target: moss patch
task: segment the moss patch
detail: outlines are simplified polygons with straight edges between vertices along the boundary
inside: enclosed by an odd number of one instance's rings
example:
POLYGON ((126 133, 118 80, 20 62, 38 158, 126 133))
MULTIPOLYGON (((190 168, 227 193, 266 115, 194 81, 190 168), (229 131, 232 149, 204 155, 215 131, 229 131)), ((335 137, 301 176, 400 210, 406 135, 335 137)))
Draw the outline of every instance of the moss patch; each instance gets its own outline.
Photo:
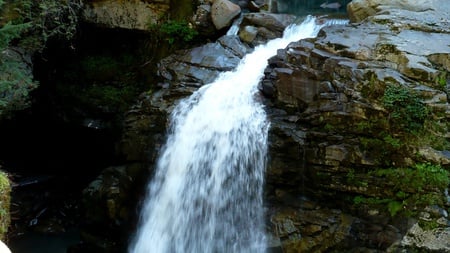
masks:
POLYGON ((435 165, 428 163, 421 163, 412 167, 402 168, 396 168, 378 169, 368 173, 369 177, 374 177, 386 182, 390 189, 391 193, 382 198, 362 196, 357 196, 353 199, 353 203, 357 205, 362 204, 384 207, 393 217, 400 213, 404 215, 415 215, 410 210, 419 210, 427 206, 434 205, 444 205, 444 200, 443 191, 450 183, 450 173, 439 165, 435 165))
POLYGON ((10 224, 10 196, 11 188, 9 180, 7 174, 1 171, 0 172, 0 240, 4 241, 7 232, 10 224))

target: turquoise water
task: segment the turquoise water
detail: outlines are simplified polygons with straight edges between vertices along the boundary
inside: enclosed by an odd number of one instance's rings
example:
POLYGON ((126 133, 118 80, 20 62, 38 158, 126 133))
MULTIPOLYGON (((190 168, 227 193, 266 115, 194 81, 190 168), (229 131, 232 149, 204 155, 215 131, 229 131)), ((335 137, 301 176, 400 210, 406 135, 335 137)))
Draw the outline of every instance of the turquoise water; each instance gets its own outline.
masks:
POLYGON ((346 13, 346 5, 352 0, 328 0, 330 1, 322 0, 276 0, 277 4, 276 7, 279 13, 287 13, 302 16, 310 14, 312 15, 341 14, 341 15, 346 13), (333 7, 334 3, 338 3, 341 7, 337 9, 331 8, 322 8, 321 5, 325 6, 333 7))

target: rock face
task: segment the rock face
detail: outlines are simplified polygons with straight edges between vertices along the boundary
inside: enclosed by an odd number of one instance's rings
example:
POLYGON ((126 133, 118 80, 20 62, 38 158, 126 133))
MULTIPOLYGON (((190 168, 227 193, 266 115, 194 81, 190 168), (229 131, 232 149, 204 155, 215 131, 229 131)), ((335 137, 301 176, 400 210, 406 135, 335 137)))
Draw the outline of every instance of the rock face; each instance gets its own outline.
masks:
POLYGON ((143 30, 148 30, 149 25, 156 23, 165 15, 168 13, 170 6, 170 0, 133 0, 129 1, 107 0, 86 0, 83 15, 85 21, 112 28, 119 28, 143 30))
POLYGON ((124 233, 128 233, 124 225, 125 221, 131 219, 134 214, 129 212, 132 211, 128 208, 133 201, 133 197, 127 196, 127 192, 136 191, 134 183, 131 178, 139 178, 140 175, 134 174, 135 168, 132 164, 127 166, 110 167, 104 170, 100 176, 90 183, 88 187, 84 189, 82 201, 84 206, 90 207, 94 206, 97 208, 87 208, 81 234, 84 243, 94 246, 98 252, 120 252, 125 251, 126 247, 120 237, 124 233))
POLYGON ((395 15, 396 26, 411 27, 423 27, 419 30, 426 30, 430 27, 433 31, 436 27, 444 28, 450 24, 447 16, 445 10, 449 7, 441 1, 431 0, 418 0, 411 3, 408 1, 396 0, 392 1, 388 0, 354 0, 347 5, 349 17, 352 22, 359 22, 367 18, 370 19, 378 20, 386 18, 389 20, 395 15), (433 22, 439 22, 440 25, 435 26, 433 22))
MULTIPOLYGON (((398 181, 389 183, 390 179, 375 173, 379 168, 406 167, 421 163, 430 163, 448 167, 448 126, 449 112, 448 95, 449 85, 448 60, 450 49, 447 44, 450 39, 448 17, 444 17, 450 10, 448 5, 442 6, 439 1, 419 1, 415 3, 404 1, 354 1, 348 7, 349 15, 353 21, 362 21, 346 26, 333 26, 324 28, 317 38, 292 43, 270 60, 265 79, 261 83, 261 91, 269 98, 267 105, 271 121, 270 161, 267 173, 268 197, 279 210, 283 210, 282 206, 298 203, 301 195, 312 196, 334 206, 342 206, 358 224, 370 224, 359 232, 368 236, 357 238, 345 234, 342 240, 334 238, 335 243, 327 249, 347 248, 349 240, 356 240, 367 248, 384 250, 395 242, 401 242, 397 247, 433 248, 429 245, 420 245, 421 238, 436 242, 438 252, 449 251, 448 245, 437 243, 448 239, 448 216, 444 214, 435 216, 433 222, 443 218, 441 229, 445 232, 428 232, 418 235, 416 228, 409 237, 400 240, 412 223, 406 218, 398 218, 396 208, 422 208, 428 204, 436 204, 445 210, 449 204, 442 195, 446 184, 438 190, 428 189, 426 194, 436 194, 437 200, 425 203, 414 202, 410 197, 399 197, 402 191, 415 198, 424 193, 398 186, 398 181), (412 98, 409 103, 397 103, 402 99, 400 93, 412 98), (404 110, 399 115, 399 107, 415 107, 407 114, 404 110), (384 200, 388 205, 375 207, 374 202, 384 200), (357 213, 351 211, 352 207, 359 209, 357 213), (389 216, 396 216, 397 222, 389 216)), ((324 248, 302 248, 311 238, 301 238, 307 231, 298 234, 295 244, 289 236, 281 239, 281 246, 285 252, 313 252, 324 248)), ((353 230, 358 226, 351 221, 347 229, 353 230)), ((292 226, 292 231, 301 231, 302 225, 292 226)), ((285 220, 275 223, 275 227, 282 225, 285 220)), ((275 211, 274 218, 283 211, 275 211)), ((297 216, 304 208, 298 207, 297 216)))

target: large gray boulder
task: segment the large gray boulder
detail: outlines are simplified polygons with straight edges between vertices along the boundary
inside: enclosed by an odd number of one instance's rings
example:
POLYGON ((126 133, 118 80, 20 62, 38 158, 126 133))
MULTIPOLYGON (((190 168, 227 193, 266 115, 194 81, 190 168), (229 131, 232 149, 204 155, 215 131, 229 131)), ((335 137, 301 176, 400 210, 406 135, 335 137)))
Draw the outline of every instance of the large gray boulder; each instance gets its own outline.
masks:
POLYGON ((226 0, 214 0, 212 5, 211 8, 211 13, 212 21, 217 30, 221 30, 222 29, 230 26, 234 18, 235 18, 241 13, 241 9, 239 5, 233 3, 233 2, 226 0))

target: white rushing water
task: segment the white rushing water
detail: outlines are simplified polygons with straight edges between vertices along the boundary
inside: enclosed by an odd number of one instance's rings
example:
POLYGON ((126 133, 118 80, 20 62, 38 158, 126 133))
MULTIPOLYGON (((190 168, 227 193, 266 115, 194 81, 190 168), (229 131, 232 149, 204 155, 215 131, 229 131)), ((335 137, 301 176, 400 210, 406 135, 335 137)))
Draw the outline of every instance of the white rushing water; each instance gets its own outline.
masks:
POLYGON ((255 93, 269 58, 276 54, 277 49, 284 48, 291 42, 308 37, 315 37, 322 26, 317 25, 314 18, 309 17, 300 25, 289 26, 286 30, 283 38, 272 40, 265 45, 256 47, 254 52, 245 56, 235 70, 221 74, 213 83, 204 86, 187 99, 181 101, 174 110, 171 116, 171 130, 167 142, 158 162, 155 176, 148 187, 147 199, 141 211, 141 222, 136 236, 129 249, 129 253, 258 253, 265 252, 266 245, 265 240, 263 210, 263 186, 267 147, 267 138, 269 125, 262 105, 255 101, 255 93))

